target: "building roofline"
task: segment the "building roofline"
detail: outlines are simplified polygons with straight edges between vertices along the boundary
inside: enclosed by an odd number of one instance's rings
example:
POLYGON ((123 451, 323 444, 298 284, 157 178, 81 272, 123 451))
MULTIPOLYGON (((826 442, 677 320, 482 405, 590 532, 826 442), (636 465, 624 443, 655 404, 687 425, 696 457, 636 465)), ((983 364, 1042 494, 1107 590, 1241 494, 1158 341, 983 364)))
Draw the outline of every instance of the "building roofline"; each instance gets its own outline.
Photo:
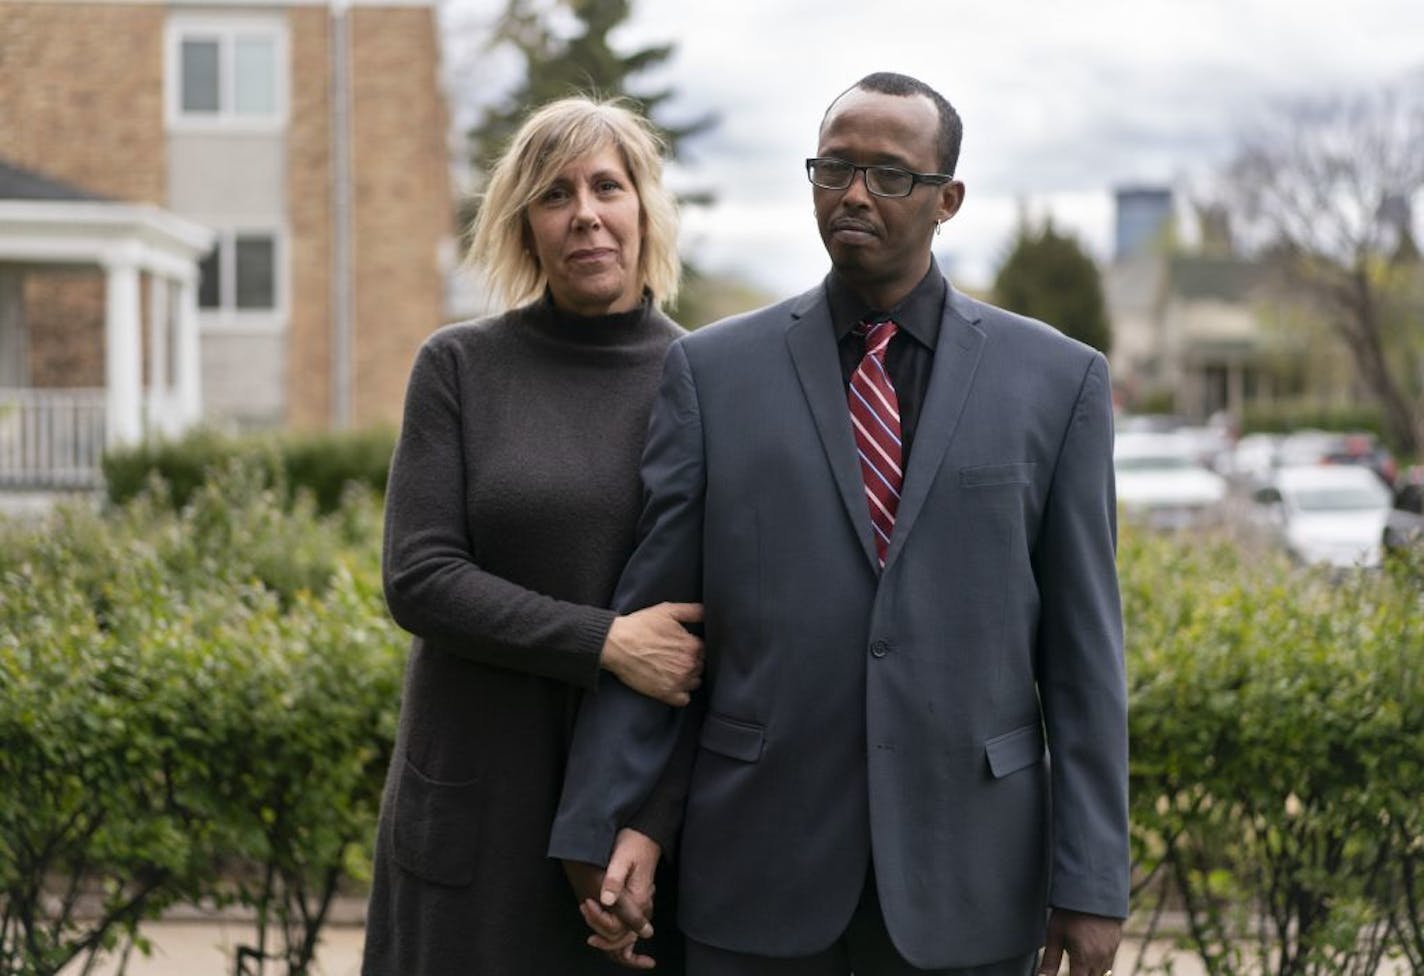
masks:
MULTIPOLYGON (((55 257, 71 252, 77 256, 102 251, 115 241, 130 239, 140 242, 152 251, 193 262, 211 250, 216 234, 208 227, 151 204, 66 200, 0 200, 0 242, 11 259, 23 257, 27 242, 65 242, 52 252, 55 257)), ((49 245, 36 247, 37 256, 50 252, 49 245)))
POLYGON ((44 201, 102 201, 106 198, 74 183, 59 179, 40 171, 20 166, 0 156, 0 201, 19 200, 44 201))

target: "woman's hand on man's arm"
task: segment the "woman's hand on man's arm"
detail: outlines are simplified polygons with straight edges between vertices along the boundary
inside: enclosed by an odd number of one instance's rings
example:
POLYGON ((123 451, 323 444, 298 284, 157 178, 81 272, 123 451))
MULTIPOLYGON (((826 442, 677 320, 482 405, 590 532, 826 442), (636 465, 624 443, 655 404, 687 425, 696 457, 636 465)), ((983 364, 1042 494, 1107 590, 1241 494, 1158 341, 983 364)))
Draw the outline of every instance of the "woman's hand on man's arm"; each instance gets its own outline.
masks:
POLYGON ((701 622, 703 605, 694 603, 660 603, 653 606, 615 618, 610 628, 602 650, 601 665, 629 687, 644 695, 674 706, 685 706, 690 700, 690 693, 700 685, 703 665, 703 641, 687 630, 684 624, 701 622))

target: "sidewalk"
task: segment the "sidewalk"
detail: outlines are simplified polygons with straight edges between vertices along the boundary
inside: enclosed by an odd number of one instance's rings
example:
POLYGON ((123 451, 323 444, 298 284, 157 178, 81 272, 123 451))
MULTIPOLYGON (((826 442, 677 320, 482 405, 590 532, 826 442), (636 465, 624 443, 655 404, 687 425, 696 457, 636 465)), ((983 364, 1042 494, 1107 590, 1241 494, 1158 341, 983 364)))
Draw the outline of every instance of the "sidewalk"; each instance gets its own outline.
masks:
MULTIPOLYGON (((153 942, 153 954, 146 959, 135 950, 126 969, 126 976, 233 976, 233 949, 235 945, 250 943, 255 932, 250 922, 234 920, 162 920, 143 924, 141 932, 153 942)), ((316 972, 322 976, 359 976, 364 930, 361 926, 331 924, 324 929, 316 972)), ((111 958, 97 965, 93 971, 94 976, 113 976, 118 970, 118 958, 111 958)), ((283 967, 269 963, 268 976, 284 976, 283 967)), ((74 965, 64 970, 64 976, 77 975, 82 966, 74 965)))
MULTIPOLYGON (((141 931, 154 942, 154 954, 146 959, 135 953, 129 964, 126 976, 233 976, 230 946, 250 939, 253 931, 249 922, 194 920, 190 921, 160 921, 146 924, 141 931)), ((364 931, 358 924, 333 924, 326 928, 317 959, 319 976, 359 976, 360 960, 364 931)), ((1128 937, 1120 948, 1114 968, 1115 976, 1132 976, 1141 950, 1141 943, 1128 937)), ((1200 961, 1190 953, 1172 952, 1172 976, 1205 976, 1200 961)), ((1159 969, 1166 948, 1158 945, 1143 961, 1144 965, 1155 964, 1159 969)), ((113 976, 117 969, 117 960, 96 967, 95 976, 113 976)), ((279 976, 281 969, 275 965, 268 968, 269 976, 279 976)))

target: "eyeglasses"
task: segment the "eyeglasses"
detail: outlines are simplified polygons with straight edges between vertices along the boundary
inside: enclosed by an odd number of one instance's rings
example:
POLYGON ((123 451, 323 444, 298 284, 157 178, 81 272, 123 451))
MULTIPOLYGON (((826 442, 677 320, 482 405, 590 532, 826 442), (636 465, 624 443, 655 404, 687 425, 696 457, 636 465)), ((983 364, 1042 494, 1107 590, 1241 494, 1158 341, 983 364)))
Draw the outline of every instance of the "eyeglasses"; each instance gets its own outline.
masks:
POLYGON ((813 185, 824 189, 845 190, 853 183, 857 172, 864 172, 866 187, 871 194, 882 197, 895 198, 908 196, 917 184, 945 184, 953 179, 952 175, 936 173, 918 173, 896 167, 879 165, 861 166, 840 159, 828 157, 814 157, 805 160, 808 178, 813 185))

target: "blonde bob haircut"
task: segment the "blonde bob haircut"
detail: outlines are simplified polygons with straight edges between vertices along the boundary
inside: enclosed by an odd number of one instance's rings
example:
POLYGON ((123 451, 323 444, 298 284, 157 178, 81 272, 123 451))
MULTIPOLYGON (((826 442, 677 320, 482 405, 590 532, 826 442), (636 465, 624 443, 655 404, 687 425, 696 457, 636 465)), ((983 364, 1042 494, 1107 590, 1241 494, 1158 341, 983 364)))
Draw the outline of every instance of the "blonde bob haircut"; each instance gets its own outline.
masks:
POLYGON ((541 295, 548 281, 528 240, 527 208, 552 185, 560 171, 570 163, 611 145, 619 150, 640 201, 642 236, 638 272, 640 289, 647 288, 660 306, 675 300, 681 271, 676 245, 678 217, 675 197, 661 184, 664 143, 644 117, 626 108, 621 99, 605 100, 576 96, 553 101, 535 110, 522 125, 494 167, 471 231, 467 264, 481 269, 494 294, 509 307, 521 306, 541 295))

